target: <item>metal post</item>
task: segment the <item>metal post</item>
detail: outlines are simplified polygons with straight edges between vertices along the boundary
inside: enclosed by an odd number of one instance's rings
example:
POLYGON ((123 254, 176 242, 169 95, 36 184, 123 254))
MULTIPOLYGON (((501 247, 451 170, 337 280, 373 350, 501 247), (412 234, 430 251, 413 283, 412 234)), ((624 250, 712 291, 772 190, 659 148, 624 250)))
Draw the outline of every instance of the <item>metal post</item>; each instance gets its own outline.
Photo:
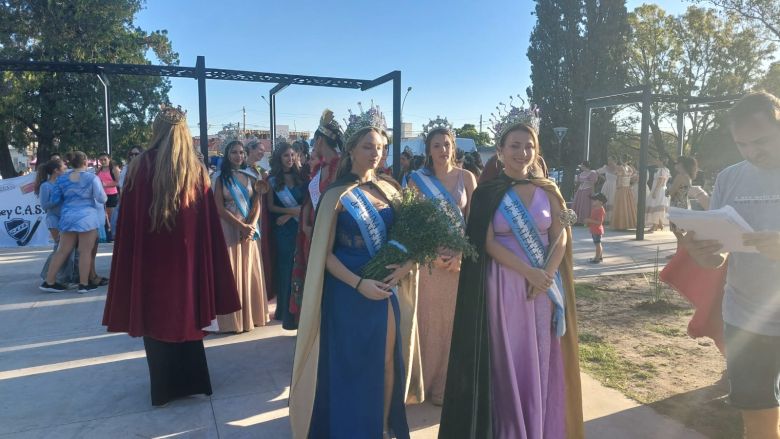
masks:
POLYGON ((208 167, 208 127, 207 116, 206 93, 206 83, 205 60, 205 56, 198 56, 196 63, 196 70, 198 85, 199 109, 200 148, 203 155, 204 161, 208 167))
POLYGON ((110 155, 111 153, 110 130, 110 98, 109 83, 108 79, 99 67, 97 76, 99 80, 103 86, 104 90, 104 108, 105 122, 106 144, 106 153, 110 155))
POLYGON ((270 133, 272 149, 273 150, 275 146, 276 134, 276 94, 285 89, 290 84, 280 83, 275 86, 269 91, 270 123, 270 133))
POLYGON ((650 126, 652 98, 651 90, 648 86, 643 92, 642 97, 641 139, 640 147, 638 192, 637 209, 637 217, 636 240, 644 240, 647 186, 647 173, 650 126))
POLYGON ((400 162, 402 130, 401 109, 402 105, 401 96, 401 71, 393 71, 393 137, 393 162, 392 166, 394 175, 400 175, 400 162))
POLYGON ((685 134, 685 128, 684 119, 685 113, 683 108, 684 104, 682 103, 678 103, 677 121, 678 141, 678 155, 681 156, 684 154, 685 134))
POLYGON ((587 108, 586 106, 587 112, 587 117, 586 140, 586 145, 584 157, 584 160, 589 160, 590 150, 591 125, 592 109, 589 105, 587 108))
POLYGON ((273 152, 276 138, 276 98, 275 94, 271 93, 269 94, 270 120, 270 129, 269 129, 271 144, 271 149, 273 152))

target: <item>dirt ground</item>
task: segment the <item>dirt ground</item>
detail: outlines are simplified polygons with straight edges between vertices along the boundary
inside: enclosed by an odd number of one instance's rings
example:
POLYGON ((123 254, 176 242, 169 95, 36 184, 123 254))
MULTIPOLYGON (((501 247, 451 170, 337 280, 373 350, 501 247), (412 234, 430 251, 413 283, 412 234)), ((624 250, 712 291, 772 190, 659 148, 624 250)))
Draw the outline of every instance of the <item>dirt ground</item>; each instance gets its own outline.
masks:
POLYGON ((687 324, 693 311, 684 299, 666 287, 655 290, 654 274, 605 277, 577 283, 577 296, 580 342, 581 367, 607 386, 618 389, 629 397, 679 421, 711 438, 728 439, 741 437, 742 426, 738 412, 727 405, 728 383, 724 376, 725 360, 710 339, 691 339, 686 332, 687 324))

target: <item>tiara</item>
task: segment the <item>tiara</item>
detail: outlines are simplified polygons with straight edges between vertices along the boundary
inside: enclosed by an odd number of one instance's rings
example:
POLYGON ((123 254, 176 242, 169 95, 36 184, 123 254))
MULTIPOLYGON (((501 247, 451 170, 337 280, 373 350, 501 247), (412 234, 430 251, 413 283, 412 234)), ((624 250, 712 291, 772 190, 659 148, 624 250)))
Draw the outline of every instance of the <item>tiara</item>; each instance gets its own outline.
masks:
POLYGON ((318 131, 325 136, 335 141, 339 140, 342 134, 341 125, 335 120, 333 111, 329 109, 325 109, 320 119, 319 126, 317 130, 318 131))
POLYGON ((499 114, 491 113, 491 120, 492 125, 489 129, 496 139, 511 125, 518 123, 523 123, 531 127, 538 133, 540 125, 540 109, 535 105, 526 107, 526 101, 519 95, 515 95, 520 101, 519 106, 516 106, 513 100, 516 97, 510 96, 509 106, 501 102, 495 107, 499 114))
POLYGON ((445 118, 441 118, 438 114, 436 119, 431 119, 428 123, 423 125, 422 136, 424 138, 426 138, 430 132, 436 129, 444 129, 448 131, 454 137, 453 127, 451 123, 445 118))
POLYGON ((368 110, 364 110, 361 102, 357 103, 360 113, 353 113, 351 109, 348 110, 349 118, 344 120, 346 127, 344 134, 344 137, 348 139, 359 130, 368 127, 372 127, 381 129, 387 132, 387 126, 385 118, 378 105, 374 105, 373 100, 368 110))
POLYGON ((176 125, 182 123, 186 123, 186 110, 182 110, 181 106, 174 107, 165 105, 164 104, 160 106, 160 111, 155 118, 165 122, 172 125, 176 125))

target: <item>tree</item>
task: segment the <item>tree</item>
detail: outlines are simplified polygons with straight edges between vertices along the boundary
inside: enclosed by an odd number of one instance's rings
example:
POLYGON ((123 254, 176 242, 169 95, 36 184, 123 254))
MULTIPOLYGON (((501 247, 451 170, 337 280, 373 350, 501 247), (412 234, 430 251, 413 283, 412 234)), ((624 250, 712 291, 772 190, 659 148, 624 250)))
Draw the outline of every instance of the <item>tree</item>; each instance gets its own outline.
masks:
POLYGON ((776 0, 697 0, 698 3, 707 3, 722 9, 726 12, 736 14, 749 21, 758 24, 766 30, 776 41, 780 41, 780 3, 776 0))
POLYGON ((766 74, 763 79, 758 83, 757 89, 763 90, 767 92, 771 93, 776 96, 780 96, 780 62, 774 62, 769 68, 766 74))
MULTIPOLYGON (((165 31, 147 32, 135 26, 133 21, 143 4, 142 0, 8 0, 0 4, 0 59, 19 60, 142 64, 147 63, 146 54, 150 49, 163 64, 176 64, 178 60, 165 31)), ((4 129, 0 136, 0 161, 4 161, 9 143, 21 147, 34 140, 38 144, 37 158, 39 163, 46 161, 51 152, 79 149, 93 155, 105 149, 105 131, 103 117, 103 87, 93 75, 53 73, 5 72, 3 80, 7 93, 0 104, 0 120, 4 129)), ((162 103, 166 103, 170 84, 168 80, 160 77, 132 76, 111 76, 110 80, 111 104, 112 152, 120 152, 147 140, 154 111, 162 103)))
MULTIPOLYGON (((639 86, 649 86, 653 93, 676 96, 680 98, 702 96, 718 97, 743 93, 759 80, 763 74, 762 63, 770 58, 775 46, 762 39, 753 29, 743 26, 735 15, 719 15, 716 11, 692 6, 680 17, 670 16, 657 5, 644 5, 637 8, 629 18, 633 31, 629 44, 629 84, 639 86)), ((652 106, 650 126, 655 149, 660 157, 669 157, 669 136, 665 136, 665 131, 675 131, 676 103, 657 102, 652 106)), ((690 151, 694 153, 707 144, 702 140, 717 126, 719 114, 715 112, 691 112, 686 115, 688 129, 684 135, 690 151)))
POLYGON ((484 132, 480 133, 473 124, 464 124, 462 128, 454 130, 457 137, 462 138, 468 138, 473 139, 478 146, 488 145, 491 144, 491 140, 489 134, 484 132))
MULTIPOLYGON (((528 53, 531 64, 532 86, 528 97, 541 108, 540 140, 545 157, 552 166, 565 168, 563 185, 566 193, 573 185, 574 169, 582 158, 586 134, 585 119, 585 95, 589 90, 622 88, 625 84, 627 76, 624 64, 626 46, 625 42, 630 32, 624 0, 537 0, 535 12, 537 19, 531 38, 528 53), (559 155, 552 127, 564 126, 569 129, 559 155)), ((611 120, 615 112, 609 111, 596 115, 593 122, 593 138, 603 151, 614 128, 611 120)))

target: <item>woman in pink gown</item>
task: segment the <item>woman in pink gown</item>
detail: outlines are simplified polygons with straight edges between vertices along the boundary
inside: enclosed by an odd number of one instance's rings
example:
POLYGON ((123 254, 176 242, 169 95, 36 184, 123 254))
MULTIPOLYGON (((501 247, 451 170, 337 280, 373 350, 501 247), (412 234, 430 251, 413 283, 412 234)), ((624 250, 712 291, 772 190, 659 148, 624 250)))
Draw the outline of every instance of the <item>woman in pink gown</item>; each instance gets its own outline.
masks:
POLYGON ((577 223, 584 224, 585 220, 590 217, 591 205, 592 200, 589 198, 593 193, 594 188, 598 178, 598 173, 591 169, 591 165, 588 161, 584 161, 579 165, 580 173, 576 178, 578 186, 574 199, 573 206, 578 218, 577 223))
MULTIPOLYGON (((420 270, 418 291, 419 291, 417 311, 425 395, 434 405, 441 405, 443 401, 458 284, 461 260, 460 256, 444 250, 432 269, 424 268, 420 270)), ((476 186, 476 179, 471 172, 455 166, 455 139, 453 133, 445 128, 438 128, 431 131, 426 137, 426 163, 424 168, 410 175, 409 186, 425 196, 446 200, 453 209, 454 216, 453 221, 460 221, 468 216, 468 208, 472 193, 476 186)), ((465 220, 462 224, 465 232, 465 220)))

